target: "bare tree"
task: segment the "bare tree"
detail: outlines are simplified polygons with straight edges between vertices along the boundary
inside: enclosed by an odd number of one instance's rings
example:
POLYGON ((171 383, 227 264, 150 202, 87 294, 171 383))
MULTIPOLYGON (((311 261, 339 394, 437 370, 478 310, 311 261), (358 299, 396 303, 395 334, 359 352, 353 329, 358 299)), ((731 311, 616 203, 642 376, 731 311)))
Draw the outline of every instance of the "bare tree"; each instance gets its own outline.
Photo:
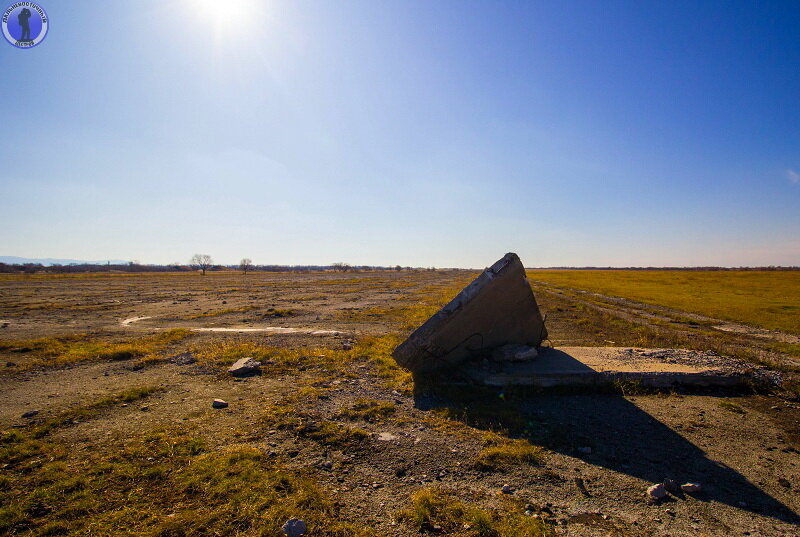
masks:
POLYGON ((203 275, 205 275, 207 269, 213 265, 213 261, 210 255, 206 254, 195 254, 190 261, 190 265, 197 268, 201 270, 203 275))
POLYGON ((331 266, 335 272, 346 272, 350 271, 352 267, 349 264, 341 262, 336 262, 331 265, 331 266))
POLYGON ((249 270, 252 270, 253 266, 252 260, 249 258, 243 258, 240 262, 239 267, 242 272, 246 275, 249 270))

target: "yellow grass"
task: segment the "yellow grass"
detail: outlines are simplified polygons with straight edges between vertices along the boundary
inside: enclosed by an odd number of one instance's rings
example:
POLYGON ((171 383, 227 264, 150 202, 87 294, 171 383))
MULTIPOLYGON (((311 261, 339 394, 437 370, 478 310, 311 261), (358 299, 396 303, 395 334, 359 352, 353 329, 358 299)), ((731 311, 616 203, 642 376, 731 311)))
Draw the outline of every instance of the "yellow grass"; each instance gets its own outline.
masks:
POLYGON ((541 270, 528 272, 529 279, 534 285, 539 281, 561 287, 592 291, 608 295, 627 298, 649 304, 665 306, 683 311, 764 328, 800 334, 800 271, 643 271, 541 270))

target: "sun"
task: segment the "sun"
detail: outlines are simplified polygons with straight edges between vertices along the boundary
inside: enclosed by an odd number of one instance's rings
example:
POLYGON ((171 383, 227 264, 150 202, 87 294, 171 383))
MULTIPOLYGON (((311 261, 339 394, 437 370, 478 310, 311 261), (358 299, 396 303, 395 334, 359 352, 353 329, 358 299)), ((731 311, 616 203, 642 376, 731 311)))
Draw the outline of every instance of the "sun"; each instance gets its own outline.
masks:
POLYGON ((259 17, 262 3, 255 0, 187 0, 191 9, 196 15, 198 19, 209 24, 219 33, 226 33, 243 32, 251 29, 259 17))

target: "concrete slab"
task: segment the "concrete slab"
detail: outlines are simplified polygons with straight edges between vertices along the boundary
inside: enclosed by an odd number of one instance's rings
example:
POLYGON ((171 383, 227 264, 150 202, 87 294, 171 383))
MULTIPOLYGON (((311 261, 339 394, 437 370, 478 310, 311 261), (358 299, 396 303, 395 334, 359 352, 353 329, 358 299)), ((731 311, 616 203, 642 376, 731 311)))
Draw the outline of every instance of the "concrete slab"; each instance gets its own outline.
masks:
POLYGON ((486 361, 470 364, 463 369, 464 374, 474 382, 490 386, 530 386, 542 388, 565 387, 596 387, 628 382, 647 388, 698 387, 731 387, 754 383, 773 383, 777 381, 767 372, 744 362, 721 356, 716 353, 676 349, 647 349, 608 347, 574 347, 554 348, 544 347, 539 349, 539 357, 529 362, 497 364, 486 361))
POLYGON ((449 303, 417 329, 400 345, 394 350, 393 356, 399 364, 415 373, 426 372, 448 368, 478 356, 491 354, 492 350, 505 344, 521 344, 536 347, 548 336, 543 319, 528 281, 522 264, 517 254, 509 253, 485 271, 464 289, 449 303))

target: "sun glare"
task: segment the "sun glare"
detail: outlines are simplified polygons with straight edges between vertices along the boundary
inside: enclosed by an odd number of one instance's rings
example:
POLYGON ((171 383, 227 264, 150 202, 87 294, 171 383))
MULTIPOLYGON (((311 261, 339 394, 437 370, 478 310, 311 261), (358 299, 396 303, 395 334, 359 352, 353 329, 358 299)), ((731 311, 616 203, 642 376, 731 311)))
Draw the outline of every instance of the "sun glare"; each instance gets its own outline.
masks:
POLYGON ((231 35, 237 32, 243 32, 251 30, 259 18, 262 7, 262 3, 255 0, 189 0, 190 5, 199 19, 211 24, 215 31, 231 35))

